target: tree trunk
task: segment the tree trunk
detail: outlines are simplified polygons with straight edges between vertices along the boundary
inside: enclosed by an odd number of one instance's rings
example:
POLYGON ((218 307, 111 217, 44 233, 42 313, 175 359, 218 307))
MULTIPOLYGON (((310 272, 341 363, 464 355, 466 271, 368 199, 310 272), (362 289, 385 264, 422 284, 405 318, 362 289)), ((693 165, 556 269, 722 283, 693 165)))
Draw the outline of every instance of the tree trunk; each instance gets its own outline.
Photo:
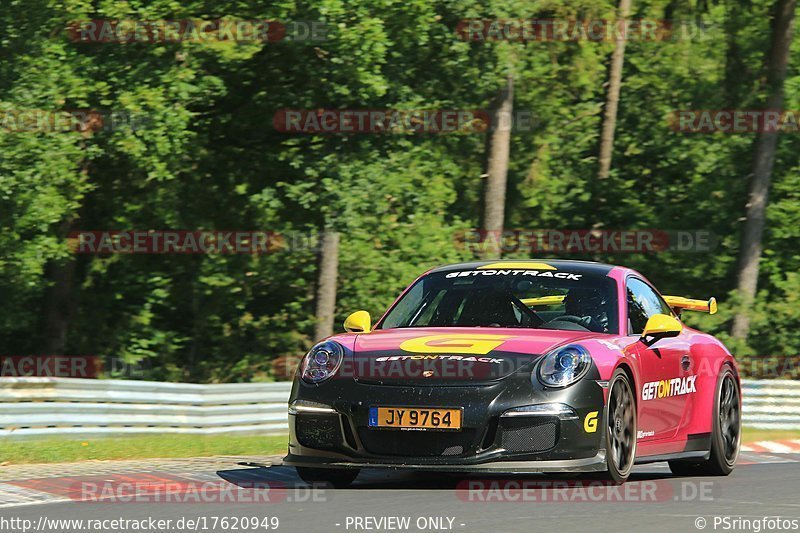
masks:
MULTIPOLYGON (((608 178, 611 166, 615 132, 622 77, 627 36, 624 32, 617 38, 611 61, 608 85, 600 142, 598 179, 602 180, 608 178)), ((628 18, 631 8, 631 0, 619 0, 617 24, 624 24, 624 19, 628 18)))
MULTIPOLYGON (((731 335, 735 338, 745 340, 749 331, 750 319, 748 312, 756 293, 769 190, 779 132, 764 132, 759 133, 755 146, 753 173, 746 210, 746 216, 741 241, 739 264, 738 290, 742 299, 742 306, 734 319, 731 335)), ((767 67, 767 77, 766 81, 767 95, 766 106, 767 110, 782 110, 784 103, 784 83, 787 71, 796 4, 796 0, 777 0, 774 6, 774 17, 772 21, 772 42, 766 59, 767 67)))
POLYGON ((73 307, 71 296, 76 262, 75 258, 69 258, 61 261, 54 262, 49 265, 49 279, 51 283, 46 292, 43 312, 44 322, 43 326, 41 350, 43 355, 65 355, 68 330, 73 307))
POLYGON ((487 166, 487 180, 485 188, 484 201, 483 231, 484 239, 482 253, 485 258, 500 257, 501 249, 499 245, 504 225, 504 219, 511 136, 513 107, 513 78, 509 75, 506 81, 506 86, 499 92, 491 121, 492 129, 489 142, 489 154, 487 166))
POLYGON ((338 233, 326 228, 321 237, 320 263, 318 277, 317 292, 315 341, 333 335, 334 320, 337 290, 339 243, 340 237, 338 233))
POLYGON ((743 39, 742 34, 747 25, 747 19, 753 17, 752 4, 741 2, 741 0, 727 0, 726 7, 725 21, 723 27, 726 43, 724 79, 723 87, 726 95, 723 109, 735 109, 744 101, 750 87, 749 82, 753 74, 749 71, 744 51, 739 43, 743 39))
MULTIPOLYGON (((75 256, 51 262, 48 266, 48 278, 51 284, 46 290, 42 310, 42 339, 40 344, 43 355, 65 355, 69 326, 74 310, 73 286, 76 270, 77 260, 75 256)), ((97 111, 79 116, 80 121, 79 130, 83 138, 80 142, 81 149, 86 150, 86 139, 91 137, 95 131, 102 128, 102 117, 97 111)), ((65 243, 68 236, 75 228, 76 222, 81 219, 81 213, 85 210, 88 199, 84 199, 84 203, 74 215, 67 218, 59 227, 57 234, 65 243)), ((89 176, 90 165, 88 159, 83 159, 80 164, 80 173, 86 181, 89 176)))

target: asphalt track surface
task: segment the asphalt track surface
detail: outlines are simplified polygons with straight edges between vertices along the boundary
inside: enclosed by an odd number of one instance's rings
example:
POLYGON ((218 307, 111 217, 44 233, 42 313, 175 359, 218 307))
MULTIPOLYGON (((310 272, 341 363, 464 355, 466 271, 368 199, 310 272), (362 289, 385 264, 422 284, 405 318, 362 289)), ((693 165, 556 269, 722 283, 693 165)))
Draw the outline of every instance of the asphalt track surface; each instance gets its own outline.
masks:
MULTIPOLYGON (((624 488, 605 487, 588 478, 550 478, 534 475, 501 479, 496 476, 467 478, 451 475, 364 470, 350 489, 309 489, 290 467, 241 465, 232 463, 230 467, 195 473, 194 479, 252 488, 253 483, 283 488, 272 502, 144 503, 57 501, 0 507, 0 531, 23 531, 7 520, 14 518, 31 520, 31 530, 87 531, 64 526, 57 528, 40 519, 172 519, 172 526, 139 531, 275 531, 264 526, 263 518, 278 517, 278 531, 462 531, 467 532, 546 531, 550 532, 597 531, 766 531, 764 517, 800 520, 800 454, 744 454, 732 476, 722 478, 672 477, 664 463, 638 466, 624 488), (232 528, 232 517, 258 517, 261 526, 232 528), (179 519, 205 519, 193 528, 174 526, 179 519), (389 517, 408 517, 408 525, 384 521, 389 517), (738 529, 715 521, 715 517, 728 517, 733 527, 740 520, 738 529), (761 522, 744 527, 744 519, 761 522), (221 523, 221 517, 228 517, 228 524, 221 523)), ((784 522, 781 531, 792 525, 784 522)))

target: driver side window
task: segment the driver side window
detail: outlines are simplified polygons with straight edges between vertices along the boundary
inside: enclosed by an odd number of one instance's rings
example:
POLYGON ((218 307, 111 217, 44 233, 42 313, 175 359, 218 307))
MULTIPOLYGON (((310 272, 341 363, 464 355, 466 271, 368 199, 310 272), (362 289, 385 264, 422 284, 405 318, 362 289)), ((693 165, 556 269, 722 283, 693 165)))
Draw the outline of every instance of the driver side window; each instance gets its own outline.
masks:
POLYGON ((639 279, 630 277, 627 281, 628 325, 628 331, 631 335, 635 334, 637 335, 642 333, 648 319, 655 314, 661 314, 672 315, 671 309, 657 293, 648 285, 639 279))

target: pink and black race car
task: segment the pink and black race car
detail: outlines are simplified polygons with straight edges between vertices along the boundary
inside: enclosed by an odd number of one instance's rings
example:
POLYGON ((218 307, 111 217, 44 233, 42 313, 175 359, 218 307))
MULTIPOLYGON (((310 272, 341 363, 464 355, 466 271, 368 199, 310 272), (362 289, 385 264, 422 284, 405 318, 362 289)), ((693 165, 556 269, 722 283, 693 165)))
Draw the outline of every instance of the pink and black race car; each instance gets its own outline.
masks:
POLYGON ((675 474, 728 475, 734 467, 740 447, 741 407, 740 383, 734 358, 719 340, 681 324, 680 311, 687 309, 716 313, 716 302, 662 296, 639 272, 623 267, 577 261, 546 260, 478 262, 444 266, 427 272, 406 289, 373 328, 367 312, 356 311, 344 322, 347 332, 321 341, 304 357, 293 385, 289 406, 290 442, 285 464, 295 466, 303 480, 348 485, 363 467, 489 473, 558 472, 601 472, 616 483, 626 480, 634 464, 667 461, 675 474))

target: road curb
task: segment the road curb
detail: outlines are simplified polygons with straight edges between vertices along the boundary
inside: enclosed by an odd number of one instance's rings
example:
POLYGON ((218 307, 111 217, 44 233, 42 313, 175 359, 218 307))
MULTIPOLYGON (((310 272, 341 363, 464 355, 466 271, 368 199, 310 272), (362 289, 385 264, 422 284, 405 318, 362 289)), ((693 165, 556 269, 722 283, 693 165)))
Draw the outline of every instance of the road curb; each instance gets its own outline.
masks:
POLYGON ((800 453, 800 439, 795 439, 793 440, 767 441, 758 441, 742 445, 741 450, 745 452, 768 453, 800 453))

